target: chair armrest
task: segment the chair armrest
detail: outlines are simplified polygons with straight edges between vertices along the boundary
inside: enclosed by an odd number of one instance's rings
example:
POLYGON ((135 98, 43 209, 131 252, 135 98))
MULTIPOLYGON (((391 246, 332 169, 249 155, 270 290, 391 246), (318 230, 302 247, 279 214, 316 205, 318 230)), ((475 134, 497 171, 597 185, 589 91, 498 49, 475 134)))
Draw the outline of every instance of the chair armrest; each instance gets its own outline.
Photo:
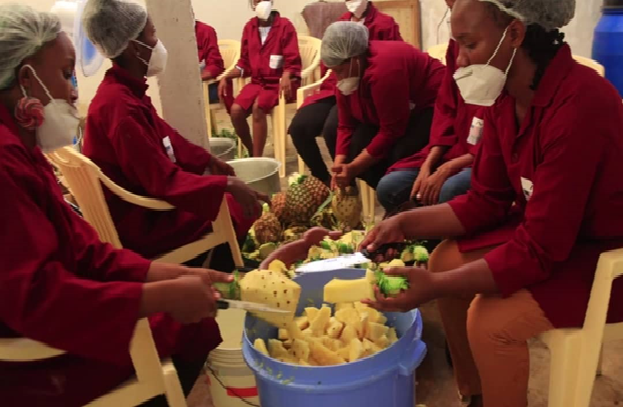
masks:
POLYGON ((120 187, 102 173, 101 174, 100 179, 102 183, 116 195, 125 201, 135 205, 158 211, 166 211, 175 209, 175 207, 164 201, 152 198, 143 197, 132 193, 120 187))
POLYGON ((36 341, 25 338, 6 338, 4 339, 0 339, 0 361, 17 362, 39 361, 56 357, 65 353, 64 351, 58 350, 36 341))
POLYGON ((299 88, 297 92, 297 103, 299 108, 303 104, 304 100, 316 93, 320 90, 320 88, 324 82, 331 75, 332 71, 328 70, 323 78, 316 82, 312 84, 305 86, 299 88))

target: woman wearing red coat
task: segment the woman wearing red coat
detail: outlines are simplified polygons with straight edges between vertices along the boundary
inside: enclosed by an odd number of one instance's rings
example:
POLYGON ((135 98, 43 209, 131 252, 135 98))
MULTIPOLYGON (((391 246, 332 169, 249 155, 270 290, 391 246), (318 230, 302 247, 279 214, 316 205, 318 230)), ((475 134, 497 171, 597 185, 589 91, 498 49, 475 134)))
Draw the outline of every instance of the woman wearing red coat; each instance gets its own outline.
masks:
MULTIPOLYGON (((358 23, 350 22, 337 22, 329 26, 323 38, 321 57, 326 66, 335 72, 337 79, 338 128, 327 145, 335 145, 332 185, 342 187, 351 185, 356 178, 360 178, 375 188, 381 178, 392 164, 419 151, 428 144, 434 106, 438 90, 446 69, 440 62, 405 42, 393 41, 368 41, 368 29, 358 23)), ((326 132, 325 139, 332 135, 326 132)))
MULTIPOLYGON (((219 50, 217 34, 213 27, 197 20, 195 23, 195 30, 202 81, 209 81, 214 80, 225 71, 224 61, 219 50)), ((218 103, 218 83, 214 83, 209 86, 209 103, 218 103)))
MULTIPOLYGON (((407 277, 411 288, 394 299, 379 298, 373 305, 382 310, 409 310, 436 298, 454 363, 456 381, 461 394, 471 399, 471 407, 526 407, 530 367, 527 340, 554 328, 575 328, 583 326, 598 259, 602 252, 623 247, 623 136, 623 106, 617 90, 596 72, 575 62, 560 30, 572 19, 575 11, 575 0, 457 0, 453 8, 452 31, 459 47, 455 79, 465 102, 486 107, 481 148, 474 161, 471 191, 447 203, 415 209, 382 222, 362 243, 371 250, 389 242, 432 237, 448 237, 433 253, 428 270, 409 268, 392 271, 407 277)), ((623 279, 614 282, 607 320, 612 323, 623 322, 623 279)))
MULTIPOLYGON (((144 8, 121 0, 110 0, 98 7, 98 3, 106 0, 90 0, 93 5, 83 19, 87 35, 102 53, 113 60, 113 66, 106 74, 89 108, 83 152, 97 164, 107 176, 124 188, 134 193, 164 200, 177 208, 173 211, 157 212, 128 203, 108 191, 106 198, 123 246, 149 258, 154 258, 198 239, 210 232, 212 222, 216 219, 223 197, 227 199, 237 234, 242 240, 261 211, 258 198, 266 198, 250 189, 236 177, 232 168, 200 147, 190 143, 159 117, 147 94, 146 77, 159 74, 166 67, 167 51, 155 34, 155 29, 144 8)), ((222 271, 230 271, 234 268, 228 245, 222 245, 213 257, 222 271)))
MULTIPOLYGON (((4 232, 0 236, 0 338, 25 337, 64 351, 64 355, 50 359, 26 363, 0 363, 0 405, 9 406, 80 407, 118 387, 134 374, 129 352, 130 343, 138 320, 148 316, 155 343, 161 357, 172 357, 186 395, 190 391, 205 362, 208 352, 222 341, 214 319, 216 295, 209 282, 228 281, 229 277, 217 272, 149 262, 128 250, 116 250, 100 241, 95 230, 76 214, 65 202, 51 167, 42 153, 71 145, 78 123, 74 104, 76 96, 71 83, 75 60, 75 54, 70 38, 63 32, 57 16, 14 4, 0 6, 0 114, 0 220, 4 232)), ((163 397, 146 404, 151 407, 167 405, 163 397)))
MULTIPOLYGON (((333 129, 337 128, 337 103, 335 94, 337 81, 334 73, 322 83, 319 93, 307 98, 292 120, 289 130, 290 135, 299 155, 310 169, 312 175, 328 184, 331 177, 322 158, 316 139, 322 134, 324 128, 333 129)), ((349 11, 340 17, 339 21, 349 21, 358 22, 368 28, 370 40, 389 41, 403 41, 398 25, 393 18, 381 12, 369 0, 346 0, 346 5, 349 11)), ((328 69, 321 63, 321 71, 323 78, 328 69)), ((329 149, 334 150, 334 145, 330 145, 329 149)))
POLYGON ((289 102, 295 99, 300 78, 302 65, 295 28, 291 22, 272 9, 272 1, 249 0, 257 15, 245 25, 242 37, 241 56, 236 68, 220 83, 219 92, 222 99, 228 97, 227 80, 239 77, 251 77, 251 83, 245 86, 235 100, 230 112, 234 129, 252 157, 262 157, 267 137, 267 116, 279 102, 279 98, 282 93, 289 102), (246 119, 253 114, 253 138, 246 119))

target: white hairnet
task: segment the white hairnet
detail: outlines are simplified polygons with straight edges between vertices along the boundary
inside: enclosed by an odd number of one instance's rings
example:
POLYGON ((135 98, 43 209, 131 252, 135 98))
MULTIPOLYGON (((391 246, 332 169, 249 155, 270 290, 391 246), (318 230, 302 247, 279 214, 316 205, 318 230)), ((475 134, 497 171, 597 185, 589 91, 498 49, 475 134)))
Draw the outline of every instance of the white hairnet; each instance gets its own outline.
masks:
POLYGON ((21 64, 23 60, 37 53, 44 44, 55 39, 61 30, 59 18, 51 13, 39 12, 28 6, 17 4, 5 4, 0 6, 0 89, 3 90, 9 87, 15 79, 16 68, 21 64))
POLYGON ((526 25, 535 24, 543 27, 548 31, 564 27, 573 19, 575 12, 576 0, 479 0, 495 4, 499 9, 513 17, 522 20, 526 25))
POLYGON ((364 26, 355 22, 340 21, 332 24, 326 30, 322 41, 321 52, 321 58, 324 64, 329 68, 334 67, 353 57, 364 54, 368 50, 369 34, 368 29, 364 26))
POLYGON ((89 38, 102 54, 108 58, 116 58, 126 49, 130 41, 136 39, 144 29, 146 25, 148 16, 147 12, 144 7, 136 3, 123 0, 89 0, 85 6, 82 20, 85 31, 89 38))

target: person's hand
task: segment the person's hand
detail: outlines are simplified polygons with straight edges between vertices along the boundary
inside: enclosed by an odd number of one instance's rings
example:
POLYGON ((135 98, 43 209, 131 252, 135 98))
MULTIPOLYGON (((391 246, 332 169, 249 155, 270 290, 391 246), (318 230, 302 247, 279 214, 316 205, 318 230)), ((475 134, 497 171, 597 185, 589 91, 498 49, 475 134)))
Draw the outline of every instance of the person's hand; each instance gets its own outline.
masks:
POLYGON ((447 163, 442 165, 431 175, 427 179, 424 183, 420 193, 420 197, 419 201, 424 205, 434 205, 438 203, 441 190, 444 184, 453 173, 453 168, 447 163))
POLYGON ((246 218, 250 219, 261 216, 262 208, 261 201, 271 204, 268 196, 255 190, 250 189, 240 178, 229 176, 226 191, 230 193, 238 203, 242 206, 244 215, 246 218))
POLYGON ((212 156, 210 160, 210 173, 213 175, 219 175, 236 176, 235 171, 232 166, 214 156, 212 156))
POLYGON ((383 244, 397 243, 401 243, 408 239, 402 229, 402 213, 385 220, 380 223, 370 232, 366 235, 359 247, 360 251, 364 249, 368 250, 370 252, 376 252, 383 244))
POLYGON ((430 167, 426 165, 422 166, 414 183, 412 189, 410 197, 413 200, 418 200, 419 202, 421 192, 424 184, 429 177, 430 177, 431 173, 430 167))
POLYGON ((182 276, 172 282, 171 297, 167 304, 167 313, 176 320, 183 324, 197 323, 205 318, 215 318, 217 311, 217 306, 216 301, 220 298, 220 294, 208 283, 201 276, 182 276))
POLYGON ((289 72, 284 72, 280 82, 280 89, 286 100, 290 100, 292 97, 292 81, 289 72))
POLYGON ((386 274, 392 276, 401 276, 407 278, 409 285, 409 289, 402 292, 395 297, 391 298, 385 298, 376 286, 375 288, 375 301, 368 300, 362 301, 368 305, 382 312, 407 312, 439 297, 437 285, 437 280, 436 275, 425 269, 412 267, 404 267, 402 268, 392 268, 385 270, 386 274))
POLYGON ((219 100, 220 98, 221 103, 224 103, 225 99, 228 95, 227 94, 227 79, 223 78, 219 83, 218 90, 219 100))
POLYGON ((233 276, 230 274, 220 272, 215 270, 199 268, 190 268, 182 265, 156 262, 152 262, 148 271, 146 282, 154 282, 172 280, 186 276, 200 276, 207 284, 220 283, 228 283, 233 281, 233 276))
POLYGON ((332 169, 333 174, 332 181, 332 186, 334 183, 336 187, 344 188, 351 185, 352 182, 356 175, 353 167, 349 164, 339 164, 333 166, 332 169))

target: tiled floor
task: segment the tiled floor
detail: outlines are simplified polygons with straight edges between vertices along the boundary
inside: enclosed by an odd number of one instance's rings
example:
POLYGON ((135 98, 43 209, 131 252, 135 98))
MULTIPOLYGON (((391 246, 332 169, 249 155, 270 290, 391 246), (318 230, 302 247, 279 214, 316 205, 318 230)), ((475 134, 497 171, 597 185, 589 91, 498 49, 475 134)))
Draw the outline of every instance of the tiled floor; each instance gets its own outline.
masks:
MULTIPOLYGON (((445 342, 444 335, 436 305, 432 302, 421 309, 424 321, 424 340, 428 347, 428 354, 423 364, 417 371, 417 404, 424 404, 428 407, 460 407, 456 395, 451 369, 446 361, 444 346, 445 342)), ((591 407, 606 407, 623 406, 623 342, 614 342, 605 347, 604 356, 603 376, 596 379, 591 407)), ((529 394, 530 402, 530 407, 547 407, 547 400, 549 365, 549 352, 542 343, 535 341, 531 343, 531 377, 529 394)), ((206 382, 205 377, 201 377, 189 399, 189 407, 212 407, 206 382)), ((296 170, 297 163, 294 149, 290 142, 288 149, 288 158, 287 167, 290 173, 296 170)), ((217 116, 219 126, 229 126, 228 118, 219 112, 217 116)), ((269 140, 266 155, 272 156, 272 145, 269 140)))

